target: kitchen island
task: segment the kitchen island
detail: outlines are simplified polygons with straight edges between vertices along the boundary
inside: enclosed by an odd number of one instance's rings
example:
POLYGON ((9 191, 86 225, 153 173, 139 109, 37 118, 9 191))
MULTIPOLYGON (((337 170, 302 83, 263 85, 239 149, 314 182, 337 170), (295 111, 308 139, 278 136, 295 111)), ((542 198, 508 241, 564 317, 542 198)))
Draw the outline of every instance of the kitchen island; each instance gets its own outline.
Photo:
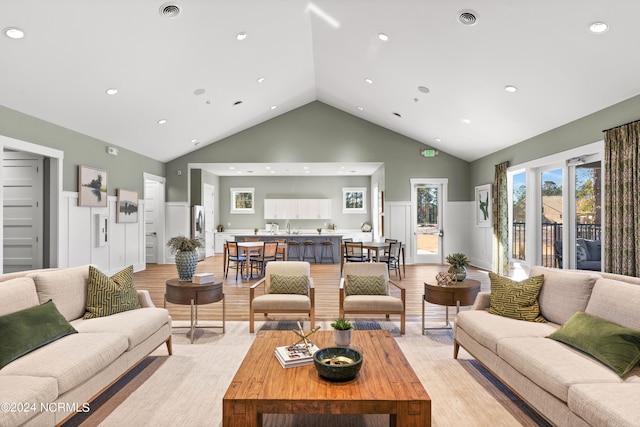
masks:
MULTIPOLYGON (((328 231, 320 234, 316 233, 309 233, 303 232, 299 233, 295 233, 278 232, 280 233, 259 232, 256 234, 235 234, 235 240, 239 242, 257 238, 261 241, 266 241, 285 240, 288 242, 295 241, 299 243, 300 261, 304 252, 304 242, 309 240, 315 242, 315 257, 317 262, 321 262, 322 250, 321 242, 329 241, 332 243, 333 263, 340 263, 340 251, 343 234, 328 231)), ((328 262, 328 259, 324 259, 324 262, 328 262)))

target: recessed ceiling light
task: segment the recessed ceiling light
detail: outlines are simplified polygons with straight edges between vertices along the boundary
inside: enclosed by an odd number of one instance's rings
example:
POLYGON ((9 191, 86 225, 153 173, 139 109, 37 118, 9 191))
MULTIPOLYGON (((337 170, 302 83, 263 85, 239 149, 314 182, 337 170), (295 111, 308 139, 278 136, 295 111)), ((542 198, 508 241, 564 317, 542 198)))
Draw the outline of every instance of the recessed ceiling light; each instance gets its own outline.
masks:
POLYGON ((505 91, 506 91, 510 93, 514 93, 518 91, 518 88, 515 86, 511 85, 507 85, 504 87, 505 91))
POLYGON ((239 41, 245 40, 247 36, 248 35, 244 32, 241 32, 236 35, 236 39, 239 41))
POLYGON ((196 89, 193 94, 198 96, 203 94, 207 91, 205 89, 201 88, 200 89, 196 89))
POLYGON ((257 79, 257 83, 263 83, 265 81, 265 77, 260 77, 257 79))
POLYGON ((273 105, 269 108, 272 110, 273 110, 277 109, 277 105, 273 105))
POLYGON ((271 170, 271 166, 266 166, 265 169, 269 170, 270 168, 271 170))
POLYGON ((391 113, 396 116, 401 118, 402 117, 400 113, 394 112, 391 113))
POLYGON ((440 138, 435 138, 434 140, 439 143, 443 142, 442 141, 442 139, 440 138))
POLYGON ((195 145, 198 145, 200 142, 196 139, 192 139, 190 142, 195 145))
POLYGON ((365 82, 369 84, 373 84, 373 80, 370 78, 365 78, 365 82))
POLYGON ((379 33, 378 36, 378 38, 382 41, 387 41, 389 40, 389 36, 387 34, 383 33, 379 33))
POLYGON ((419 86, 418 89, 420 92, 425 93, 429 93, 430 91, 431 90, 427 87, 423 86, 419 86))
POLYGON ((161 119, 156 122, 160 125, 166 124, 167 122, 167 120, 165 119, 161 119))
POLYGON ((231 170, 234 170, 236 168, 233 166, 229 166, 230 171, 231 170))
POLYGON ((462 123, 466 124, 470 124, 471 122, 471 120, 467 118, 464 118, 460 119, 462 123))
POLYGON ((363 111, 364 111, 364 107, 360 106, 355 107, 358 109, 356 110, 363 111))
POLYGON ((118 89, 114 88, 110 88, 106 90, 106 94, 110 95, 114 95, 118 93, 118 89))
POLYGON ((242 104, 243 101, 239 100, 237 102, 236 100, 233 104, 234 106, 238 106, 238 105, 242 104))
POLYGON ((414 103, 419 103, 420 101, 420 99, 415 97, 413 99, 414 103))
POLYGON ((16 27, 9 27, 4 29, 4 34, 8 37, 12 39, 20 39, 24 37, 25 35, 24 31, 16 27))
POLYGON ((308 166, 304 166, 303 168, 304 170, 308 170, 310 168, 308 166))
POLYGON ((608 24, 604 22, 599 21, 591 23, 588 27, 590 32, 591 32, 595 34, 601 34, 607 31, 609 28, 608 24))

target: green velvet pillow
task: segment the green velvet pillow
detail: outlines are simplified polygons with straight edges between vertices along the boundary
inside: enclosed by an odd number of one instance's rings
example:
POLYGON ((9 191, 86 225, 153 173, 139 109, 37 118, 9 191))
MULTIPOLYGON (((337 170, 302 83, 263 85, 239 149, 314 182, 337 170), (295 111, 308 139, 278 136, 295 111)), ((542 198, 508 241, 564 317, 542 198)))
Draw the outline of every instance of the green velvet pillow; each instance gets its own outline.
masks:
POLYGON ((94 267, 90 265, 87 295, 86 310, 83 318, 88 319, 107 316, 141 307, 139 301, 136 290, 133 284, 133 267, 130 266, 110 277, 109 277, 94 267))
POLYGON ((54 302, 50 300, 43 304, 5 315, 0 317, 0 334, 2 345, 0 345, 0 368, 28 353, 67 335, 77 332, 57 309, 54 302))
POLYGON ((547 322, 541 315, 538 300, 538 295, 543 283, 544 276, 542 275, 531 277, 521 282, 517 282, 490 272, 489 273, 491 283, 490 306, 485 310, 490 313, 519 320, 538 322, 547 322))
POLYGON ((270 274, 270 281, 269 294, 295 294, 308 295, 309 279, 307 275, 292 275, 270 274))
POLYGON ((347 275, 346 280, 346 295, 387 295, 387 287, 385 277, 384 275, 365 276, 361 275, 347 275))
POLYGON ((613 370, 621 377, 625 375, 640 362, 640 330, 634 330, 588 314, 583 312, 576 312, 565 324, 548 336, 548 338, 564 343, 592 356, 613 370))

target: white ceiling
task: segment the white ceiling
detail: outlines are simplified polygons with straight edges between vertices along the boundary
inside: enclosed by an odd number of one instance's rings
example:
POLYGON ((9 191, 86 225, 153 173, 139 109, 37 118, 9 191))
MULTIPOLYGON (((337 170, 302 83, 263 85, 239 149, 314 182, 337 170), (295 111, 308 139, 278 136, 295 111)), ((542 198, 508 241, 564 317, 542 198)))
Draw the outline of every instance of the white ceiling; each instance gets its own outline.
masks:
POLYGON ((175 18, 162 17, 159 11, 165 0, 121 0, 99 1, 73 0, 2 0, 0 28, 18 27, 27 34, 17 41, 0 34, 0 101, 2 105, 165 162, 308 103, 317 100, 451 154, 470 161, 640 94, 640 57, 638 53, 640 0, 561 0, 314 0, 175 0, 182 12, 175 18), (470 8, 477 12, 477 24, 465 27, 457 19, 460 11, 470 8), (597 36, 588 32, 589 23, 603 20, 610 24, 610 30, 597 36), (516 93, 505 92, 506 84, 519 87, 516 93), (388 42, 378 39, 380 31, 390 36, 388 42), (117 95, 106 95, 107 88, 118 88, 117 95), (244 41, 235 40, 239 32, 247 33, 244 41), (418 91, 419 86, 428 87, 429 93, 418 91))

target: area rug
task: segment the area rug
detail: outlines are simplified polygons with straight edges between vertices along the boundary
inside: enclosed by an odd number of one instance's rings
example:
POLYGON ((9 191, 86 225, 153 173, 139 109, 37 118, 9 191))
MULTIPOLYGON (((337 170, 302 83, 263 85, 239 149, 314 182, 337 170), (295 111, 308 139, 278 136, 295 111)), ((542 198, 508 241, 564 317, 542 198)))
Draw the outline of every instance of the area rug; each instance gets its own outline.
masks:
MULTIPOLYGON (((218 329, 200 329, 196 342, 191 345, 185 329, 173 329, 173 356, 167 356, 166 347, 162 346, 147 359, 145 363, 108 391, 100 400, 91 403, 91 411, 85 419, 73 418, 64 427, 113 426, 174 426, 178 425, 218 427, 222 425, 222 399, 235 373, 256 335, 248 333, 248 322, 227 322, 225 335, 218 329)), ((452 358, 453 337, 451 331, 445 330, 430 331, 427 335, 422 335, 420 322, 406 322, 407 335, 394 337, 432 399, 432 425, 436 427, 453 426, 503 427, 522 426, 548 426, 546 422, 461 349, 458 361, 452 358)), ((389 425, 388 416, 339 416, 268 415, 264 421, 264 427, 380 427, 389 425)), ((393 322, 364 322, 361 326, 384 329, 396 327, 393 322)), ((285 327, 274 322, 256 322, 256 328, 285 327)), ((317 322, 322 330, 330 330, 330 322, 317 322)))

